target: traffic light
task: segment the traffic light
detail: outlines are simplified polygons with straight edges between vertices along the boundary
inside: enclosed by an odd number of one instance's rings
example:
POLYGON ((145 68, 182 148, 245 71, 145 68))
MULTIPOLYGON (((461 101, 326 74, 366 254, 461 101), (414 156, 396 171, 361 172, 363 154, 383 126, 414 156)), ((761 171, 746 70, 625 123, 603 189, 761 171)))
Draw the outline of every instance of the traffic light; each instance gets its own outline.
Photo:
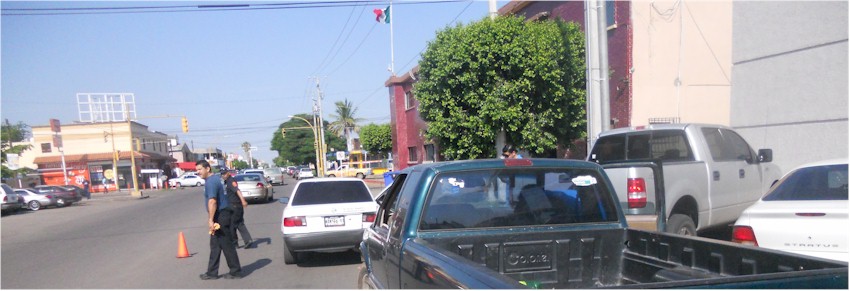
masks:
POLYGON ((283 128, 281 129, 282 135, 282 137, 285 138, 286 130, 287 129, 283 128))
POLYGON ((182 117, 182 131, 185 133, 187 133, 189 129, 188 125, 188 121, 186 117, 182 117))

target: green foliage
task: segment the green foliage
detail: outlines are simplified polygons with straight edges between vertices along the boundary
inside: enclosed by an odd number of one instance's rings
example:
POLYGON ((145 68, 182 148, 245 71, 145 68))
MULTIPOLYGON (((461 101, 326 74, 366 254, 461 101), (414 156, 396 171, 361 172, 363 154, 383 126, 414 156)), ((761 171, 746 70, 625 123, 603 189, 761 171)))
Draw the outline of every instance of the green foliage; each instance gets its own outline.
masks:
POLYGON ((384 124, 378 125, 370 123, 362 128, 360 132, 360 139, 363 149, 369 152, 384 155, 392 151, 392 133, 390 124, 384 124))
POLYGON ((336 121, 331 122, 327 128, 330 131, 341 137, 347 137, 350 133, 350 132, 359 130, 357 123, 363 120, 360 118, 356 118, 355 116, 357 109, 351 102, 346 99, 343 101, 339 101, 335 102, 335 112, 337 113, 328 115, 336 121))
MULTIPOLYGON (((316 160, 313 131, 310 129, 308 124, 297 118, 293 118, 281 124, 273 134, 270 150, 278 151, 278 156, 274 161, 276 165, 281 166, 286 165, 284 162, 288 161, 297 165, 314 164, 316 160), (287 128, 286 137, 281 136, 281 128, 287 128)), ((328 130, 325 130, 325 139, 328 151, 335 149, 345 149, 345 141, 328 130)), ((312 121, 312 116, 308 114, 299 114, 296 116, 312 121)), ((324 121, 325 128, 327 128, 328 122, 324 121)))
POLYGON ((585 135, 585 82, 584 37, 577 24, 554 20, 525 22, 523 18, 511 16, 491 20, 486 18, 474 23, 447 28, 437 33, 435 40, 430 42, 420 61, 419 80, 414 89, 414 95, 419 101, 420 116, 428 123, 427 137, 439 142, 443 155, 449 159, 468 159, 496 157, 494 149, 496 135, 503 128, 506 132, 507 141, 538 156, 553 155, 558 146, 585 135))
POLYGON ((240 170, 249 168, 249 165, 247 161, 237 160, 235 160, 231 162, 231 166, 235 169, 236 169, 240 170))
POLYGON ((25 174, 32 169, 26 168, 22 168, 15 170, 10 169, 5 165, 8 153, 16 154, 20 154, 31 148, 31 145, 25 144, 13 145, 14 142, 21 142, 31 135, 30 128, 27 124, 20 122, 16 124, 11 124, 7 119, 2 123, 2 127, 0 130, 0 163, 4 163, 0 168, 0 175, 4 179, 14 177, 18 174, 25 174))

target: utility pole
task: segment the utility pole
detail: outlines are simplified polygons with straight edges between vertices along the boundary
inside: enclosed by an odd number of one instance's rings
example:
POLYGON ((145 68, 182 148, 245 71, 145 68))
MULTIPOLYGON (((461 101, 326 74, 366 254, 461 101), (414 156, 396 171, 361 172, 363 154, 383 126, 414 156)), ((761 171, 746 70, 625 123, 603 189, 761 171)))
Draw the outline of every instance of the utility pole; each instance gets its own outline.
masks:
POLYGON ((326 155, 325 157, 326 150, 324 129, 322 115, 322 92, 320 86, 320 82, 318 77, 315 78, 316 82, 317 94, 316 104, 313 110, 318 113, 317 118, 315 125, 317 128, 317 132, 319 135, 319 147, 321 155, 320 164, 322 165, 316 165, 321 167, 317 170, 317 174, 321 177, 325 176, 326 155))
POLYGON ((134 144, 135 144, 133 136, 132 127, 132 122, 130 118, 128 105, 125 103, 124 105, 125 113, 128 129, 130 144, 131 168, 131 172, 133 184, 133 189, 130 196, 141 196, 141 192, 138 191, 138 180, 135 159, 135 151, 134 144))
POLYGON ((489 0, 488 3, 489 16, 491 20, 495 19, 498 15, 497 5, 497 1, 495 0, 489 0))
POLYGON ((599 0, 585 0, 585 7, 586 60, 587 66, 586 76, 587 96, 587 126, 588 146, 591 147, 601 132, 610 129, 610 112, 607 45, 607 25, 605 1, 599 0))

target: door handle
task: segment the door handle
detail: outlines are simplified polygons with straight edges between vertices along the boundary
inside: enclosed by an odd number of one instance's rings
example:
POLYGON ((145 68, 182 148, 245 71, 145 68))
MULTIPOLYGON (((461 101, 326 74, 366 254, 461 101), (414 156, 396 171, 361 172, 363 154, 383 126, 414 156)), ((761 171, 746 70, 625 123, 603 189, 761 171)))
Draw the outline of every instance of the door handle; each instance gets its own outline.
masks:
POLYGON ((720 175, 719 171, 714 171, 712 172, 713 176, 713 180, 715 181, 719 181, 720 179, 720 175))
POLYGON ((739 169, 739 178, 744 179, 745 177, 745 170, 743 169, 739 169))

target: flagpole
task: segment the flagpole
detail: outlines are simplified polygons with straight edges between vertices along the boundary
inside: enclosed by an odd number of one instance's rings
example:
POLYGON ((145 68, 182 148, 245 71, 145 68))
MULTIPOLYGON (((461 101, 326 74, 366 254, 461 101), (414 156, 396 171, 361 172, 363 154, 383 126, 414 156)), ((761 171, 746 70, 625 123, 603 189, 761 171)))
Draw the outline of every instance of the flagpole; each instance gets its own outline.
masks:
POLYGON ((390 42, 391 48, 391 64, 390 68, 392 76, 395 76, 394 64, 394 60, 393 33, 393 27, 394 19, 393 15, 395 14, 392 8, 392 0, 390 0, 389 3, 390 28, 391 31, 390 36, 391 44, 390 42))

